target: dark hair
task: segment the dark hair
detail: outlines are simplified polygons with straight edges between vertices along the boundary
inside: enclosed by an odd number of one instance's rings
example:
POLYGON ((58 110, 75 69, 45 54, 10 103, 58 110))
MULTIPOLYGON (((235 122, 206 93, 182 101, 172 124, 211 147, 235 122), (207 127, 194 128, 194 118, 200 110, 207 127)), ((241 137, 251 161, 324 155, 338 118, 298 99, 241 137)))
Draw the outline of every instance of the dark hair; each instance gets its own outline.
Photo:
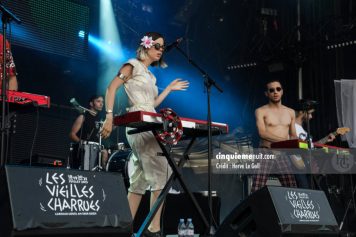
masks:
POLYGON ((295 111, 299 112, 310 111, 312 110, 315 111, 316 105, 316 102, 312 100, 308 99, 300 99, 292 104, 294 104, 294 106, 292 107, 295 111), (315 103, 311 103, 311 102, 315 102, 315 103))
POLYGON ((163 35, 157 32, 147 32, 143 35, 150 37, 152 37, 153 40, 157 40, 158 38, 162 38, 163 40, 165 39, 163 35))
MULTIPOLYGON (((157 40, 158 38, 162 38, 165 42, 165 39, 163 35, 157 32, 148 32, 143 35, 145 36, 152 37, 152 40, 157 40)), ((142 55, 146 53, 145 49, 141 44, 140 46, 141 42, 140 40, 139 45, 139 46, 136 52, 137 56, 137 58, 141 60, 143 59, 142 55)), ((159 66, 163 68, 167 67, 167 64, 165 63, 163 59, 163 55, 162 55, 159 61, 154 62, 150 65, 153 66, 159 66)))
POLYGON ((89 102, 94 102, 94 100, 98 99, 100 97, 104 98, 104 96, 100 95, 92 95, 89 100, 88 102, 91 103, 89 102))
POLYGON ((267 85, 271 83, 276 82, 280 83, 282 85, 281 81, 278 79, 269 79, 268 81, 267 79, 265 86, 266 84, 266 88, 268 91, 268 86, 267 85))

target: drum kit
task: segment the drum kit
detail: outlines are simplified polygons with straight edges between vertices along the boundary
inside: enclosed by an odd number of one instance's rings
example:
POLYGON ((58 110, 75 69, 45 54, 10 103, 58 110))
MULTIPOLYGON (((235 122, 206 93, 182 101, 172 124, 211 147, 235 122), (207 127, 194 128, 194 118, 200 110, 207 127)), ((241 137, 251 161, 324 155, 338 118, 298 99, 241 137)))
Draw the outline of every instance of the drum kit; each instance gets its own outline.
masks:
MULTIPOLYGON (((67 169, 71 168, 76 169, 91 171, 96 171, 117 172, 121 173, 124 179, 126 187, 130 186, 129 185, 129 176, 133 169, 133 163, 130 159, 132 153, 130 148, 127 148, 124 143, 118 143, 112 146, 107 150, 109 159, 104 168, 102 165, 102 152, 105 148, 102 142, 102 137, 99 132, 99 142, 87 141, 82 141, 78 143, 70 143, 70 150, 67 163, 67 169)), ((104 122, 103 121, 95 122, 96 128, 100 131, 104 122)))
POLYGON ((119 143, 112 146, 108 149, 108 153, 109 157, 108 161, 105 167, 101 166, 102 152, 104 146, 97 142, 84 141, 80 143, 72 143, 70 147, 70 154, 68 158, 72 161, 72 165, 67 167, 68 169, 71 168, 90 171, 99 171, 114 172, 118 172, 122 174, 126 184, 128 184, 128 179, 129 175, 132 171, 133 164, 130 160, 131 154, 132 154, 131 149, 126 147, 124 143, 119 143))

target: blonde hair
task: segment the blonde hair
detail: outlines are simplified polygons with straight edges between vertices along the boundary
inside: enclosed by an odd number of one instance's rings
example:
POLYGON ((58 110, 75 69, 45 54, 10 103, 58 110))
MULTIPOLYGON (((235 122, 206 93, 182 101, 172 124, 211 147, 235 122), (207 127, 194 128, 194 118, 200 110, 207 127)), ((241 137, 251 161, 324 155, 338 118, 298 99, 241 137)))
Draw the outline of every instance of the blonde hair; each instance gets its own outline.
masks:
MULTIPOLYGON (((136 55, 137 59, 142 60, 146 59, 147 57, 147 50, 149 49, 145 49, 141 44, 137 49, 136 51, 136 55)), ((162 68, 164 68, 168 67, 168 66, 163 59, 163 56, 161 56, 161 57, 159 60, 152 63, 151 66, 158 66, 162 68)), ((157 40, 158 38, 162 38, 164 41, 164 37, 160 33, 154 32, 149 32, 145 34, 145 36, 152 37, 153 40, 157 40)))

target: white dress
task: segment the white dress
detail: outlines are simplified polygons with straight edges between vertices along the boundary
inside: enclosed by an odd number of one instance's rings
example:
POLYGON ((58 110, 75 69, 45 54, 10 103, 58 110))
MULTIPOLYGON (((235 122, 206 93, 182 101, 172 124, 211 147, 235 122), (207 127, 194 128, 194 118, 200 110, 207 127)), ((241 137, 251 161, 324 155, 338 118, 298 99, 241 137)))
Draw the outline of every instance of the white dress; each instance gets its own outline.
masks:
MULTIPOLYGON (((157 142, 152 132, 146 132, 130 135, 127 132, 131 128, 127 128, 126 131, 126 137, 133 152, 130 159, 133 159, 134 167, 132 172, 130 175, 130 186, 129 191, 134 193, 143 194, 149 187, 151 191, 162 190, 171 173, 171 169, 168 164, 167 159, 163 156, 158 156, 157 153, 163 153, 157 142)), ((128 81, 124 83, 124 87, 129 99, 129 112, 140 111, 156 112, 154 108, 154 103, 155 99, 158 95, 158 89, 156 85, 156 78, 147 68, 143 63, 136 59, 131 59, 125 64, 129 64, 133 66, 132 76, 128 81)))

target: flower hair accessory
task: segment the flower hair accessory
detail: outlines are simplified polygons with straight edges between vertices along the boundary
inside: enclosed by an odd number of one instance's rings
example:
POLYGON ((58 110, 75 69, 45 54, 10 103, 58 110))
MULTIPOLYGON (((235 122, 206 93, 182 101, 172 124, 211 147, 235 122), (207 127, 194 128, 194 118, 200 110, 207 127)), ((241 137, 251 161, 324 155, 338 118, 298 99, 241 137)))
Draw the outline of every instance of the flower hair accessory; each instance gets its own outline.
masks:
POLYGON ((141 44, 144 48, 148 49, 146 48, 151 48, 153 46, 153 42, 154 42, 152 38, 152 37, 145 36, 141 39, 141 43, 140 46, 141 44))

